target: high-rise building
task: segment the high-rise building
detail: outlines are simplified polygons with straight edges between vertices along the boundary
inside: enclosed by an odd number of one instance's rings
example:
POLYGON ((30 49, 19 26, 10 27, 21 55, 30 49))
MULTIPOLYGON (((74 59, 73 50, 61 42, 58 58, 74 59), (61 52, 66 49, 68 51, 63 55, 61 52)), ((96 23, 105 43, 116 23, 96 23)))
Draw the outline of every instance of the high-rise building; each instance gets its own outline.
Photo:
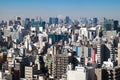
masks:
POLYGON ((25 29, 30 29, 31 25, 30 20, 30 18, 25 18, 25 29))
POLYGON ((96 53, 97 56, 96 57, 98 65, 100 65, 101 66, 103 62, 103 61, 107 61, 109 57, 107 53, 106 54, 107 50, 106 52, 106 46, 103 44, 97 44, 97 55, 96 53))
POLYGON ((118 43, 118 66, 120 66, 120 43, 118 43))
POLYGON ((113 51, 113 44, 112 43, 108 43, 106 46, 106 54, 109 54, 112 61, 116 60, 115 59, 115 53, 113 51), (108 49, 108 50, 107 51, 107 49, 108 49))
POLYGON ((45 29, 45 25, 46 23, 47 22, 43 21, 42 20, 41 25, 43 28, 44 29, 45 29))
POLYGON ((102 29, 107 30, 105 31, 110 31, 114 29, 113 24, 113 20, 109 19, 110 20, 105 19, 104 21, 104 25, 102 29))
POLYGON ((58 24, 58 20, 59 21, 57 17, 55 18, 54 19, 54 23, 57 24, 58 24))
POLYGON ((119 21, 115 20, 114 21, 114 30, 117 30, 118 29, 119 21))
POLYGON ((69 24, 70 23, 70 19, 69 16, 66 16, 65 21, 66 24, 69 24))
POLYGON ((105 19, 104 22, 103 29, 107 31, 116 30, 117 30, 118 26, 118 21, 117 20, 109 19, 105 19))
POLYGON ((117 67, 113 68, 107 68, 109 69, 105 68, 106 69, 103 68, 99 69, 95 69, 95 72, 96 74, 95 73, 97 80, 120 80, 120 76, 119 75, 120 71, 120 67, 117 67))
POLYGON ((50 17, 49 20, 49 25, 53 24, 57 25, 55 24, 58 24, 59 20, 57 17, 53 18, 55 17, 50 17))
POLYGON ((12 26, 14 25, 12 24, 14 24, 12 20, 9 20, 9 24, 7 25, 12 26))
POLYGON ((97 18, 93 18, 92 23, 95 25, 97 25, 98 19, 97 18))
POLYGON ((97 46, 97 63, 100 64, 101 64, 101 45, 99 43, 97 46))
POLYGON ((35 19, 31 19, 31 23, 34 23, 35 19))
POLYGON ((48 37, 52 39, 52 44, 53 44, 60 41, 60 40, 67 41, 68 41, 68 39, 66 35, 62 34, 48 34, 48 37))
POLYGON ((95 61, 95 57, 96 53, 95 49, 92 49, 92 62, 94 65, 95 61))
POLYGON ((37 69, 37 67, 35 66, 25 66, 25 78, 31 80, 33 79, 33 75, 34 75, 37 69))
POLYGON ((53 20, 51 16, 49 19, 49 24, 50 26, 53 22, 53 20))
POLYGON ((68 62, 68 56, 65 54, 57 54, 54 56, 53 63, 53 74, 55 79, 60 79, 62 76, 63 75, 66 73, 68 62))

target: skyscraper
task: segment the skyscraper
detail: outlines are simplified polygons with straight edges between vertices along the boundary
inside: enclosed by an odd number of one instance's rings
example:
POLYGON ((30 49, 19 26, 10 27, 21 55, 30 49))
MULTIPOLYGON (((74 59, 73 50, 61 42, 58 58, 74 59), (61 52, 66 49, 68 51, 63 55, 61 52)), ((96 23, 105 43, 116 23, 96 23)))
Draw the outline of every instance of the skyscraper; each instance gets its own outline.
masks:
POLYGON ((25 29, 30 29, 31 24, 30 23, 30 18, 25 18, 25 29))
POLYGON ((93 26, 96 26, 98 21, 98 19, 97 18, 93 18, 92 21, 93 26))
POLYGON ((53 65, 53 74, 56 80, 57 78, 59 80, 62 76, 63 75, 66 73, 68 62, 68 56, 65 54, 57 54, 54 56, 53 65))
POLYGON ((56 18, 58 17, 54 18, 54 24, 58 24, 58 18, 56 18))
POLYGON ((57 17, 53 18, 55 17, 50 17, 49 20, 49 25, 53 24, 57 25, 55 24, 58 24, 59 19, 57 17))
POLYGON ((66 16, 65 20, 65 24, 69 24, 70 23, 70 19, 69 16, 66 16))
POLYGON ((49 19, 49 24, 50 26, 53 22, 53 20, 51 16, 49 19))
POLYGON ((43 28, 44 30, 45 28, 45 26, 46 22, 44 21, 42 21, 41 25, 43 28))
POLYGON ((118 26, 118 21, 117 20, 109 19, 105 19, 104 22, 103 29, 107 31, 116 30, 117 30, 118 26))
POLYGON ((103 62, 103 61, 107 61, 109 56, 108 55, 106 50, 106 46, 103 44, 99 44, 101 43, 97 44, 97 54, 95 55, 97 55, 96 59, 97 57, 97 62, 99 66, 101 66, 103 62))
POLYGON ((114 22, 114 30, 117 30, 119 24, 117 23, 119 23, 116 19, 114 22))
POLYGON ((118 43, 118 66, 120 66, 120 43, 118 43))

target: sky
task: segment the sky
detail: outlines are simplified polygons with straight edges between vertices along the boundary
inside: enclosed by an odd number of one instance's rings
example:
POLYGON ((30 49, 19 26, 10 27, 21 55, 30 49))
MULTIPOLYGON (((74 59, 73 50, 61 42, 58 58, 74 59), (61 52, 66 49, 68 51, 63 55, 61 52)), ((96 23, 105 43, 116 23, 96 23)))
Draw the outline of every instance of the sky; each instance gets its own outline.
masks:
POLYGON ((72 18, 88 17, 104 17, 111 18, 120 19, 120 0, 0 0, 0 19, 9 19, 14 17, 15 16, 19 16, 23 18, 27 17, 34 18, 38 16, 38 17, 47 18, 51 16, 52 17, 61 17, 70 16, 72 18))

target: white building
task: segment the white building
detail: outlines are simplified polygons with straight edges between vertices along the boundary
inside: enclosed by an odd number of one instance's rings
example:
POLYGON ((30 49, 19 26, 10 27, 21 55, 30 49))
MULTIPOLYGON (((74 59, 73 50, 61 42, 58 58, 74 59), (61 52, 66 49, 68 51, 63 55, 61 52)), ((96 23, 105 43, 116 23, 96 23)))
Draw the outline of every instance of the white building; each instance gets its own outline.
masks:
POLYGON ((68 70, 67 73, 67 80, 95 80, 94 72, 94 68, 93 67, 89 67, 87 68, 78 66, 74 69, 76 70, 68 70), (91 75, 91 73, 92 73, 92 74, 91 75))
POLYGON ((79 33, 79 35, 83 35, 88 38, 88 32, 87 28, 80 28, 79 33))

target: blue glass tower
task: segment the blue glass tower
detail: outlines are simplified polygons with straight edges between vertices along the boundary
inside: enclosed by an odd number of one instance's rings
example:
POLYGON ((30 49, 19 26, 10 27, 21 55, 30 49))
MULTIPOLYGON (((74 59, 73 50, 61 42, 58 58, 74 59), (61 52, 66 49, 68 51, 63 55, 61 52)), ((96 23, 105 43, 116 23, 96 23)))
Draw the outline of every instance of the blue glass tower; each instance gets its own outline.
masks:
POLYGON ((53 18, 51 16, 49 19, 49 24, 50 26, 53 22, 53 18))
POLYGON ((42 20, 41 25, 43 28, 44 29, 45 29, 45 25, 46 23, 47 22, 43 21, 42 20))
POLYGON ((93 18, 92 23, 92 24, 97 25, 98 19, 97 18, 93 18))
POLYGON ((58 24, 58 18, 56 18, 58 17, 54 18, 54 24, 58 24))
POLYGON ((30 18, 25 18, 25 29, 29 29, 31 25, 30 20, 30 18))
POLYGON ((69 24, 70 20, 69 16, 66 16, 65 20, 65 24, 69 24))

